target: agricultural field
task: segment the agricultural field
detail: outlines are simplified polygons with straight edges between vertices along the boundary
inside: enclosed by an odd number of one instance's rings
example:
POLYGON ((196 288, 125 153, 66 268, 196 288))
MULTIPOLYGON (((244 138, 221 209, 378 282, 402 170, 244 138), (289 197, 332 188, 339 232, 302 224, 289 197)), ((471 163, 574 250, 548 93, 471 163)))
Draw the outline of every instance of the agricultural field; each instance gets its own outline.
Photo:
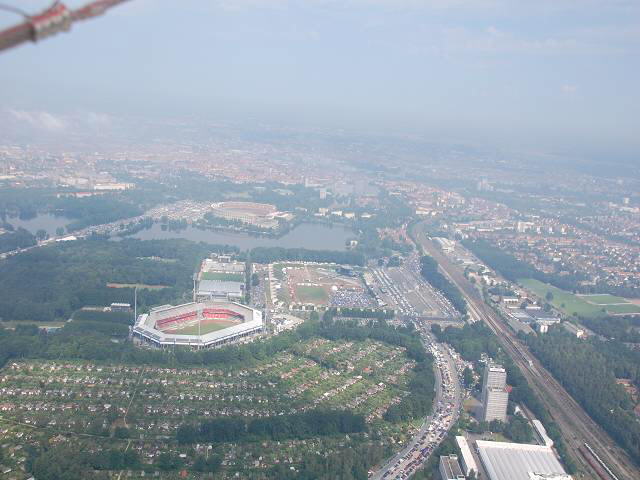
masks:
MULTIPOLYGON (((25 479, 26 450, 41 447, 44 442, 54 445, 67 445, 75 451, 98 452, 104 449, 126 450, 137 459, 129 468, 105 468, 110 478, 139 478, 141 473, 163 479, 178 478, 181 466, 191 469, 197 455, 215 455, 221 459, 221 469, 214 478, 274 478, 270 469, 281 464, 292 470, 317 450, 329 455, 360 446, 375 448, 385 455, 394 443, 404 441, 416 427, 411 423, 392 424, 382 418, 386 410, 405 396, 409 377, 415 362, 406 356, 404 348, 369 340, 352 342, 311 338, 245 369, 167 368, 118 364, 102 364, 80 361, 32 360, 8 363, 0 372, 0 432, 3 440, 4 466, 14 472, 3 478, 25 479), (365 418, 367 432, 345 435, 308 436, 304 438, 183 445, 176 442, 176 431, 181 425, 223 418, 260 419, 323 410, 347 409, 365 418), (167 465, 167 454, 175 461, 167 465)), ((191 471, 188 478, 206 478, 191 471)))
POLYGON ((352 276, 340 274, 337 266, 330 264, 284 263, 273 264, 274 277, 281 286, 277 291, 278 299, 284 303, 303 304, 311 304, 321 307, 328 306, 341 307, 372 307, 376 305, 373 298, 367 291, 361 279, 356 275, 352 276))

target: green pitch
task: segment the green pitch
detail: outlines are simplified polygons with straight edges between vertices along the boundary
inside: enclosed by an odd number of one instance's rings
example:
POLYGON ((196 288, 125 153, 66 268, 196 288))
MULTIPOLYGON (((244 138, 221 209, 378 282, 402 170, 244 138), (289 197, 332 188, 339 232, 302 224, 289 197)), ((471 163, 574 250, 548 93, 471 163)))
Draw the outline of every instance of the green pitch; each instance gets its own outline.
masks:
POLYGON ((179 329, 173 330, 169 330, 170 333, 180 335, 204 335, 209 333, 227 328, 235 324, 230 322, 226 323, 204 323, 204 321, 201 325, 199 331, 198 324, 192 325, 187 326, 179 329))
POLYGON ((323 304, 328 302, 328 295, 325 289, 321 287, 315 286, 295 286, 295 292, 298 302, 305 303, 323 304))

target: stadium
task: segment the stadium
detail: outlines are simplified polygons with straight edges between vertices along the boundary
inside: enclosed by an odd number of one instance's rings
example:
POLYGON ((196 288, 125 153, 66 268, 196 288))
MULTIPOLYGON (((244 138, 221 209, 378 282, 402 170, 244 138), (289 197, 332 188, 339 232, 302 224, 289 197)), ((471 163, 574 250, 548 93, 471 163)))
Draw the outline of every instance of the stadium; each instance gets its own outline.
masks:
POLYGON ((215 216, 230 220, 234 220, 249 224, 267 228, 275 228, 278 224, 274 217, 278 213, 276 208, 272 205, 249 202, 220 202, 211 205, 212 212, 215 216))
POLYGON ((145 343, 153 345, 161 348, 173 346, 187 346, 195 348, 207 348, 216 347, 235 342, 261 333, 263 329, 262 312, 234 302, 204 301, 206 302, 190 303, 176 306, 166 305, 154 308, 149 313, 138 316, 133 331, 133 335, 145 343))

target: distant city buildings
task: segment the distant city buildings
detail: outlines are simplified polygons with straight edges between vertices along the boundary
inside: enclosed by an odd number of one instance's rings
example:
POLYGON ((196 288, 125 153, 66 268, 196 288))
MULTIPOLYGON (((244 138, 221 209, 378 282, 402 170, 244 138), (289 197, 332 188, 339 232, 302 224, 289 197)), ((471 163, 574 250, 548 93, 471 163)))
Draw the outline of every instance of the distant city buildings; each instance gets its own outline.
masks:
POLYGON ((500 365, 488 363, 484 370, 482 397, 482 420, 488 422, 495 420, 505 422, 507 415, 508 393, 506 390, 506 370, 500 365))

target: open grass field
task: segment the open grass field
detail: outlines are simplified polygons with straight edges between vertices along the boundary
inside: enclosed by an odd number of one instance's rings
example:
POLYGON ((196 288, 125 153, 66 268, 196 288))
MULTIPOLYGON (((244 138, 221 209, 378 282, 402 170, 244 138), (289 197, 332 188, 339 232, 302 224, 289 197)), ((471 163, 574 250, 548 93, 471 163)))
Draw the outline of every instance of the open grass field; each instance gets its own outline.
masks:
POLYGON ((66 322, 56 321, 47 321, 43 322, 26 320, 24 321, 0 321, 0 328, 5 328, 12 329, 18 326, 34 325, 40 328, 50 328, 63 327, 66 322))
POLYGON ((626 299, 617 296, 606 294, 594 294, 592 295, 576 295, 580 298, 590 303, 597 305, 607 305, 625 303, 629 303, 626 299))
POLYGON ((165 330, 165 332, 174 334, 185 335, 198 335, 200 331, 200 334, 203 335, 239 324, 237 322, 216 320, 202 320, 199 331, 198 323, 192 325, 188 325, 177 329, 165 330))
POLYGON ((243 274, 237 273, 210 272, 203 272, 200 279, 205 280, 231 281, 238 282, 244 282, 245 278, 243 274))
POLYGON ((640 314, 640 306, 632 303, 624 303, 622 304, 608 305, 605 307, 607 311, 612 314, 640 314))
POLYGON ((333 295, 332 290, 348 294, 352 292, 355 297, 362 296, 366 291, 362 280, 356 276, 347 276, 338 273, 335 265, 323 264, 281 263, 275 263, 273 267, 274 278, 282 285, 277 294, 279 299, 285 303, 308 304, 314 304, 318 306, 324 306, 329 304, 333 295))
POLYGON ((303 303, 307 303, 322 304, 327 303, 329 298, 327 290, 325 288, 318 286, 313 286, 297 285, 295 288, 295 294, 299 302, 303 303))
POLYGON ((555 307, 567 315, 571 316, 575 314, 579 316, 596 318, 606 315, 602 310, 602 306, 592 304, 577 296, 553 286, 534 279, 521 279, 517 281, 527 289, 531 291, 544 300, 548 292, 552 292, 553 299, 550 303, 555 307))

